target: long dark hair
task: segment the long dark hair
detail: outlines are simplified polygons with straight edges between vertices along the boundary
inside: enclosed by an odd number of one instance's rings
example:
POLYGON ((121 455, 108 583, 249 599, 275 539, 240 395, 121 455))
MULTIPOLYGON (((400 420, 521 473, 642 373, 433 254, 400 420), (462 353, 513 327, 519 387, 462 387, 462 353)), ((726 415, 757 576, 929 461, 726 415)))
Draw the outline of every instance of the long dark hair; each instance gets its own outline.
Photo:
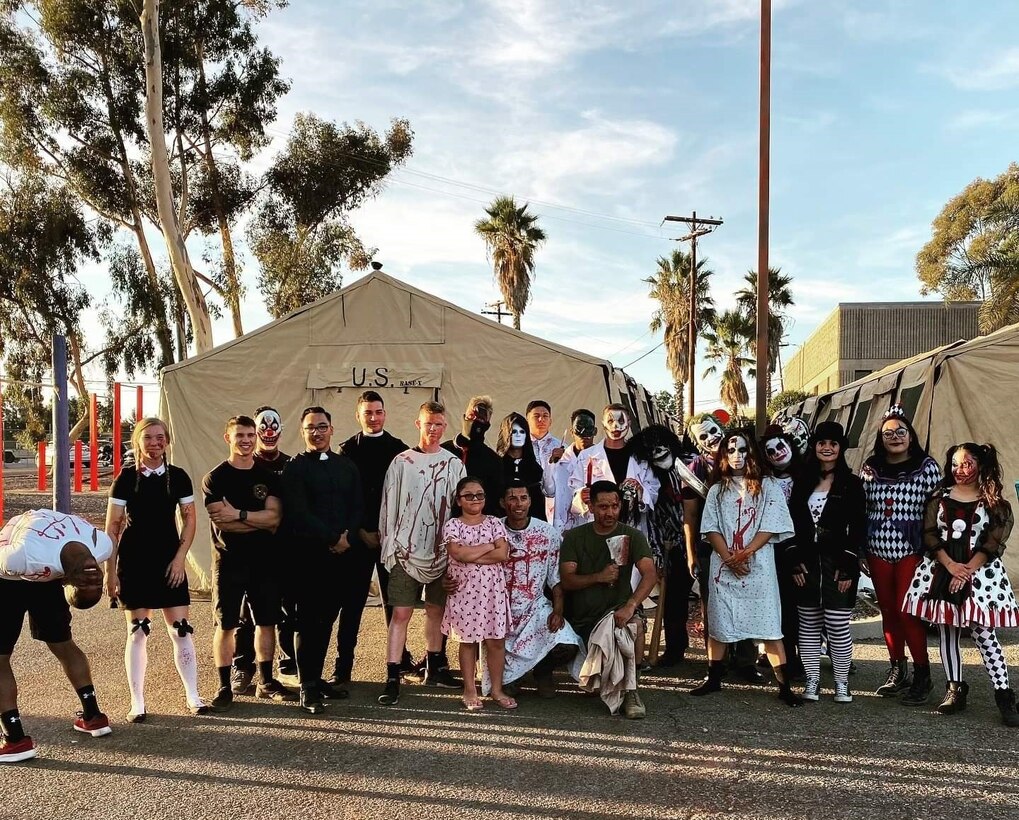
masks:
POLYGON ((744 470, 744 477, 746 488, 752 496, 758 496, 761 491, 763 477, 770 475, 769 465, 762 458, 757 440, 750 428, 742 428, 726 432, 720 442, 711 475, 711 484, 722 482, 727 486, 733 479, 732 471, 728 461, 728 445, 733 438, 742 437, 746 440, 748 448, 744 470))
POLYGON ((676 433, 664 425, 652 424, 645 427, 633 436, 631 443, 632 448, 631 453, 636 460, 647 463, 660 480, 668 471, 663 470, 654 464, 653 453, 656 448, 663 446, 669 449, 674 459, 679 459, 685 454, 683 445, 676 433))
POLYGON ((769 439, 778 438, 785 442, 791 454, 791 459, 784 472, 795 481, 802 471, 804 457, 800 454, 791 434, 787 433, 780 425, 769 425, 765 430, 760 440, 761 448, 761 454, 774 475, 775 469, 767 459, 766 444, 769 439))
POLYGON ((529 456, 537 464, 534 454, 532 440, 530 435, 528 422, 525 417, 518 413, 512 411, 503 420, 500 427, 496 448, 497 453, 501 456, 505 456, 512 447, 511 438, 513 424, 522 428, 525 434, 525 441, 522 448, 523 452, 522 459, 527 460, 529 456))
MULTIPOLYGON (((833 471, 835 480, 853 474, 845 455, 847 442, 844 433, 840 435, 832 429, 825 429, 822 425, 810 436, 808 448, 799 473, 794 480, 794 493, 807 496, 816 488, 822 478, 822 469, 821 464, 816 454, 816 445, 823 440, 835 440, 839 445, 839 454, 833 471)), ((835 422, 829 422, 832 428, 837 427, 839 432, 844 429, 835 422)))
POLYGON ((990 512, 1001 504, 1003 487, 1002 472, 995 447, 990 444, 979 445, 972 441, 951 446, 946 453, 943 478, 941 484, 945 490, 955 485, 955 481, 952 471, 952 461, 956 451, 963 450, 973 456, 978 466, 978 489, 980 498, 990 512))
POLYGON ((483 492, 487 492, 480 478, 473 476, 467 475, 458 482, 455 489, 452 506, 453 508, 454 517, 458 517, 464 513, 459 500, 460 494, 464 487, 470 484, 476 484, 480 486, 483 492))
POLYGON ((891 420, 895 420, 908 429, 910 442, 908 450, 908 461, 913 462, 919 462, 928 456, 928 452, 920 443, 916 432, 910 420, 898 405, 894 405, 890 410, 885 413, 881 423, 875 435, 874 445, 870 459, 878 465, 883 466, 887 463, 887 453, 882 435, 883 424, 891 420))

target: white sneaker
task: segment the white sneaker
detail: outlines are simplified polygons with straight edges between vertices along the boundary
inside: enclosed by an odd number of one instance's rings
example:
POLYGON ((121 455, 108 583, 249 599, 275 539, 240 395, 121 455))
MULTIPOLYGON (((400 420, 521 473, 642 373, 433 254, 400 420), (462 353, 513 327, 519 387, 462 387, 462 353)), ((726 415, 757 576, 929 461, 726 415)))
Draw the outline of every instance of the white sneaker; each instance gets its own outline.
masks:
POLYGON ((837 703, 851 703, 853 699, 849 685, 848 680, 835 680, 835 688, 834 701, 837 703))
POLYGON ((808 676, 805 683, 803 695, 803 699, 809 701, 815 702, 819 701, 820 680, 819 676, 808 676))

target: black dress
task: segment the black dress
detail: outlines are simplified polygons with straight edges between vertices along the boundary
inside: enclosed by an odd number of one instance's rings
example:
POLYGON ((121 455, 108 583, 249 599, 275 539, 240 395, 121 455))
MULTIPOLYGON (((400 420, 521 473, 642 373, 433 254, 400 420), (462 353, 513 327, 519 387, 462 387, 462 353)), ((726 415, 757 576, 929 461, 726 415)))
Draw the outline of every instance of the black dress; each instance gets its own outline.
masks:
POLYGON ((178 587, 169 587, 166 573, 181 544, 176 521, 176 510, 182 499, 193 498, 193 487, 189 475, 181 468, 169 464, 167 473, 139 477, 135 467, 126 467, 121 471, 110 490, 110 498, 126 501, 127 526, 120 539, 117 564, 120 592, 119 600, 123 609, 159 609, 189 605, 190 599, 187 578, 178 587))
POLYGON ((542 521, 547 521, 546 503, 542 487, 543 473, 542 469, 534 459, 515 459, 508 454, 502 456, 503 470, 503 486, 507 486, 512 480, 522 480, 527 486, 531 502, 529 516, 542 521))

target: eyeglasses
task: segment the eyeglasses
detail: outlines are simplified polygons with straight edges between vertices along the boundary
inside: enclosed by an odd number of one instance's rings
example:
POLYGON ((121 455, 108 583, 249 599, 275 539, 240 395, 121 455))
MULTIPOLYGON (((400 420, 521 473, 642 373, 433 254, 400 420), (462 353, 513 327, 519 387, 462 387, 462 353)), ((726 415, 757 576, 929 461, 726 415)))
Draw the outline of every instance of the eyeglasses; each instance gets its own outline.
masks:
POLYGON ((883 439, 887 440, 900 439, 905 439, 909 434, 908 428, 901 427, 893 430, 886 430, 881 433, 883 439))
POLYGON ((321 423, 316 425, 308 425, 303 427, 304 432, 309 433, 324 433, 328 431, 331 425, 327 423, 321 423))
POLYGON ((477 493, 463 493, 458 497, 463 500, 474 501, 481 501, 485 500, 486 496, 484 492, 479 492, 477 493))

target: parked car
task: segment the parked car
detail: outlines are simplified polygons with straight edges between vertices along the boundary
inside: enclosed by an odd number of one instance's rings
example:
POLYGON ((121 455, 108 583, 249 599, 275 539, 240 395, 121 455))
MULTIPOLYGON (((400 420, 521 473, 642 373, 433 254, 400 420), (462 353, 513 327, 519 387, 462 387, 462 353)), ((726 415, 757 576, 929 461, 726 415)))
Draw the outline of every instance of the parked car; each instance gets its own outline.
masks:
MULTIPOLYGON (((91 455, 89 445, 82 443, 82 466, 86 468, 90 466, 91 462, 91 455)), ((53 442, 47 442, 46 451, 46 467, 53 467, 53 456, 55 449, 53 442)), ((73 467, 75 463, 75 448, 72 444, 69 449, 69 464, 73 467)), ((38 468, 39 465, 39 455, 37 450, 35 456, 35 463, 38 468)))

